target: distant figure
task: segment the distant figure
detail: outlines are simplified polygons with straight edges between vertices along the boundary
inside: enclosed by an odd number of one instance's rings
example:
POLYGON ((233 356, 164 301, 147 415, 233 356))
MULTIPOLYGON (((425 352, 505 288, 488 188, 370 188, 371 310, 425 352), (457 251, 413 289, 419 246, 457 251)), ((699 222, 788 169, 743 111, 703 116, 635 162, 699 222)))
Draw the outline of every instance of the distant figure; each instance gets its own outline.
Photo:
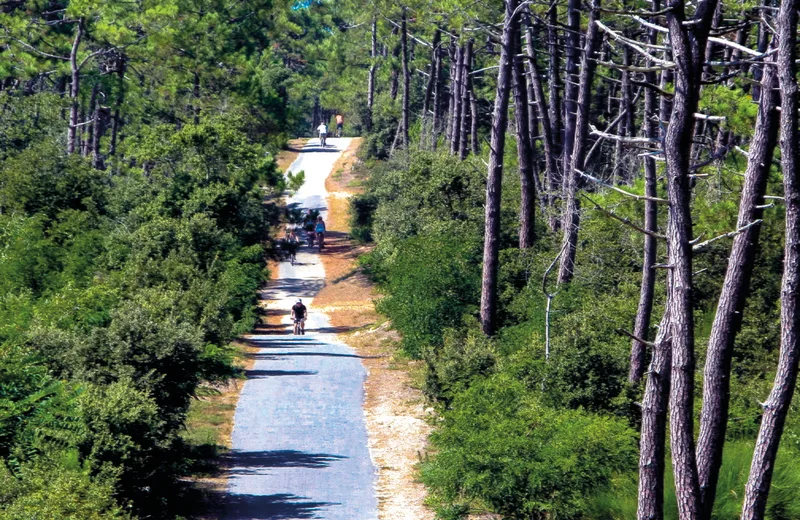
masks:
POLYGON ((317 219, 314 230, 315 232, 318 244, 320 251, 324 246, 324 237, 326 230, 326 226, 321 216, 320 215, 317 219))
POLYGON ((327 124, 323 122, 318 126, 317 131, 318 131, 321 145, 323 148, 326 144, 326 140, 328 132, 327 124))
POLYGON ((342 136, 343 127, 344 121, 344 116, 339 113, 337 113, 335 117, 336 123, 336 137, 339 138, 342 136))
POLYGON ((294 335, 304 335, 304 324, 307 317, 307 309, 299 298, 294 305, 291 310, 291 317, 294 323, 294 335))

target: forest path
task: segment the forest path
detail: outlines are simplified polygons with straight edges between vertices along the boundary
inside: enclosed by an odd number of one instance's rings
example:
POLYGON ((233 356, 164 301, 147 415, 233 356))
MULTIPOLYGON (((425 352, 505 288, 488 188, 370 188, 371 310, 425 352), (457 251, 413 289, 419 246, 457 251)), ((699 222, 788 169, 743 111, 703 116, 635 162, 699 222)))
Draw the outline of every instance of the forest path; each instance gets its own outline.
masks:
MULTIPOLYGON (((377 500, 375 490, 375 469, 369 454, 363 409, 365 368, 355 351, 338 340, 327 315, 314 309, 313 298, 325 284, 325 271, 317 251, 304 246, 298 251, 296 266, 283 261, 279 266, 279 276, 269 284, 263 295, 269 313, 282 316, 282 326, 273 333, 255 334, 247 337, 258 350, 252 355, 255 361, 247 376, 235 411, 228 489, 224 518, 230 520, 277 519, 371 520, 377 518, 377 500), (310 309, 304 336, 291 336, 289 309, 298 297, 310 309)), ((328 148, 320 148, 318 139, 311 139, 288 171, 305 171, 305 185, 287 202, 309 209, 320 209, 324 219, 327 214, 325 181, 339 156, 350 144, 350 139, 329 139, 328 148)))

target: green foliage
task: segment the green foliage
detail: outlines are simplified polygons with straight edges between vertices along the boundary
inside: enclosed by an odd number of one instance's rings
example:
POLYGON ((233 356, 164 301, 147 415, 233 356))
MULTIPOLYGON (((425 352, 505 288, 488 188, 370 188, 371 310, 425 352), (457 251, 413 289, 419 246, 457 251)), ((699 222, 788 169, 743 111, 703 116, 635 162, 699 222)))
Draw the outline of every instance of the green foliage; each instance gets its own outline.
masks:
POLYGON ((423 481, 433 489, 435 501, 447 508, 454 504, 483 505, 509 519, 579 518, 592 491, 607 484, 616 473, 635 468, 636 444, 634 432, 619 420, 578 411, 556 410, 543 405, 529 395, 521 383, 506 375, 499 375, 477 382, 455 399, 451 409, 444 417, 445 423, 431 438, 436 453, 422 468, 423 481))
MULTIPOLYGON (((741 517, 741 512, 744 490, 750 468, 753 452, 753 443, 742 441, 726 443, 714 507, 714 518, 720 520, 736 520, 741 517)), ((766 520, 788 520, 800 517, 800 470, 792 463, 796 453, 784 449, 780 451, 774 473, 772 486, 767 506, 766 520)), ((636 517, 637 507, 637 484, 635 474, 629 473, 619 475, 613 478, 610 486, 598 490, 589 500, 590 506, 587 518, 599 520, 622 520, 636 517)), ((673 477, 670 467, 671 463, 668 459, 665 475, 665 520, 677 520, 678 516, 673 477)))
POLYGON ((479 298, 480 282, 475 244, 470 244, 454 233, 444 233, 440 235, 428 234, 407 239, 398 246, 393 257, 387 262, 390 266, 382 265, 386 279, 385 285, 389 294, 379 302, 378 308, 392 319, 393 326, 403 333, 403 348, 412 356, 419 356, 428 345, 440 345, 444 329, 458 325, 465 314, 474 311, 479 298))

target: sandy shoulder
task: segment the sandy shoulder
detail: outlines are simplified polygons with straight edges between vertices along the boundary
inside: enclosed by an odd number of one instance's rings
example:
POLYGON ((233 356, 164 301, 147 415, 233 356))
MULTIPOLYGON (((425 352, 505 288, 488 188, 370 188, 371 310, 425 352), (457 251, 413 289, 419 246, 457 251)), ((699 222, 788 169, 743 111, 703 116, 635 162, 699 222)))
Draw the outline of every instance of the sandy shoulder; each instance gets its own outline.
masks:
POLYGON ((426 494, 424 486, 416 480, 415 469, 427 447, 427 439, 431 429, 427 422, 423 394, 413 383, 413 375, 421 370, 419 363, 400 359, 397 355, 398 337, 380 319, 374 308, 374 301, 378 296, 370 282, 355 270, 357 258, 369 249, 354 244, 348 237, 348 197, 359 190, 354 187, 352 168, 361 139, 354 139, 335 166, 325 184, 329 194, 326 251, 322 258, 326 274, 326 285, 313 301, 316 309, 325 311, 330 317, 332 326, 340 330, 340 337, 363 356, 368 375, 365 385, 365 415, 371 455, 378 471, 377 491, 379 502, 379 519, 384 520, 427 520, 435 517, 423 504, 426 494))

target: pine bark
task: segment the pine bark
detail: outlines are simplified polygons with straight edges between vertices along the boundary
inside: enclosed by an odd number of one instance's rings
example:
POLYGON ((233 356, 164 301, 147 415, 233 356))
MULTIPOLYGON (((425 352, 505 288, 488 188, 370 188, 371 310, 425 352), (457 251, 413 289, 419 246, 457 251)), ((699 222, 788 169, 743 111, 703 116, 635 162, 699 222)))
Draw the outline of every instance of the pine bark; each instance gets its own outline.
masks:
MULTIPOLYGON (((535 53, 529 33, 527 45, 530 84, 534 92, 534 98, 539 109, 538 112, 541 119, 542 145, 544 153, 545 175, 544 183, 547 187, 546 202, 548 209, 548 225, 552 231, 557 231, 559 222, 555 204, 556 196, 560 183, 557 161, 558 152, 550 116, 550 110, 546 101, 540 73, 538 67, 535 53)), ((540 192, 540 197, 545 196, 540 192)))
POLYGON ((125 55, 119 55, 116 66, 117 82, 117 89, 113 115, 111 123, 111 138, 109 148, 109 155, 113 157, 116 153, 119 137, 122 125, 121 107, 124 101, 125 91, 125 81, 126 59, 125 55))
POLYGON ((498 265, 499 255, 500 211, 505 136, 508 119, 508 110, 514 43, 517 33, 517 19, 515 12, 519 0, 504 0, 505 12, 495 101, 492 125, 486 197, 484 250, 482 271, 483 275, 480 312, 481 327, 484 334, 488 336, 493 335, 496 329, 498 265))
POLYGON ((368 74, 367 95, 367 115, 365 125, 367 131, 371 131, 373 127, 374 95, 375 93, 375 77, 377 65, 377 23, 376 19, 373 19, 371 27, 371 44, 370 55, 371 61, 368 74))
POLYGON ((534 229, 536 196, 529 124, 529 109, 527 87, 521 55, 521 49, 516 49, 519 45, 519 39, 515 39, 515 49, 512 67, 512 86, 514 98, 514 109, 521 190, 521 195, 519 221, 519 249, 526 249, 532 246, 534 241, 534 229))
MULTIPOLYGON (((566 33, 565 37, 566 57, 565 69, 566 81, 564 89, 563 118, 564 130, 562 164, 562 169, 564 173, 563 186, 565 197, 569 197, 568 192, 571 181, 571 170, 572 156, 575 144, 576 120, 578 107, 579 85, 579 64, 581 64, 580 27, 581 0, 568 0, 566 33)), ((562 225, 566 228, 571 217, 570 208, 565 208, 562 225)))
POLYGON ((420 147, 427 147, 428 133, 435 133, 429 127, 428 123, 431 119, 428 112, 431 112, 431 104, 434 98, 434 94, 438 80, 438 60, 439 46, 441 38, 441 31, 437 28, 434 32, 432 43, 432 47, 430 71, 423 100, 422 117, 421 122, 422 130, 420 140, 420 147))
POLYGON ((653 355, 649 369, 642 402, 642 420, 640 444, 638 501, 637 520, 663 520, 666 428, 671 375, 671 361, 672 349, 669 334, 669 307, 667 306, 653 346, 653 355))
POLYGON ((763 406, 764 411, 746 488, 741 520, 763 520, 777 454, 787 415, 795 389, 800 355, 800 177, 797 170, 800 159, 800 141, 798 137, 798 95, 796 56, 798 13, 800 3, 796 0, 783 0, 780 4, 777 20, 778 53, 776 59, 781 100, 780 127, 781 164, 783 173, 786 211, 784 267, 781 296, 781 347, 777 372, 771 392, 763 406))
POLYGON ((455 155, 458 153, 461 140, 461 121, 463 106, 462 88, 464 67, 465 48, 463 45, 457 49, 454 65, 455 69, 453 81, 453 89, 451 94, 453 98, 453 115, 450 124, 451 128, 450 135, 450 154, 455 155))
MULTIPOLYGON (((654 236, 645 233, 644 240, 640 295, 634 327, 634 336, 648 340, 655 291, 656 275, 654 268, 657 252, 657 242, 654 236)), ((657 94, 652 88, 646 88, 644 92, 644 119, 643 124, 646 137, 657 138, 661 134, 657 118, 667 115, 657 111, 657 94)), ((629 381, 634 384, 638 384, 643 376, 647 352, 646 345, 633 339, 631 347, 631 355, 629 373, 629 381)), ((654 158, 649 156, 644 158, 644 171, 645 193, 648 197, 657 197, 657 166, 654 158)), ((649 232, 657 232, 657 203, 652 200, 645 200, 644 227, 649 232)), ((657 42, 658 34, 654 28, 648 32, 648 43, 654 46, 657 42)), ((647 72, 645 78, 648 83, 656 84, 656 72, 647 72)), ((654 12, 660 10, 660 0, 654 0, 652 4, 654 12)))
POLYGON ((407 29, 407 8, 402 8, 401 29, 401 51, 402 73, 402 135, 403 145, 406 150, 409 150, 410 144, 409 139, 410 97, 410 80, 409 59, 407 29))
POLYGON ((77 59, 78 52, 84 32, 84 22, 81 18, 77 23, 75 36, 69 58, 71 83, 69 94, 71 103, 70 107, 67 142, 67 153, 71 154, 75 153, 77 144, 77 134, 79 114, 80 71, 77 59))
MULTIPOLYGON (((703 384, 703 400, 697 449, 697 457, 702 509, 701 518, 710 519, 714 503, 727 427, 730 393, 731 364, 735 339, 740 329, 748 290, 754 265, 761 226, 755 225, 734 237, 725 277, 708 343, 703 384)), ((762 218, 765 192, 778 133, 778 97, 775 66, 768 66, 762 80, 762 94, 749 153, 748 161, 740 202, 737 229, 762 218)))
POLYGON ((703 61, 712 16, 716 7, 716 0, 702 0, 698 2, 692 26, 683 25, 686 20, 683 1, 670 0, 666 16, 675 67, 675 90, 671 117, 664 141, 664 153, 666 161, 668 196, 670 206, 667 230, 667 243, 672 279, 672 286, 669 298, 670 327, 673 347, 670 404, 670 439, 679 516, 681 520, 695 520, 699 513, 699 489, 694 438, 694 386, 695 368, 692 272, 692 220, 690 208, 689 150, 691 150, 695 113, 698 105, 703 61))
POLYGON ((576 254, 580 221, 580 207, 578 197, 578 191, 581 177, 580 172, 585 170, 586 140, 589 129, 589 112, 592 96, 591 89, 597 62, 595 56, 600 40, 599 29, 595 23, 600 5, 600 0, 594 0, 590 11, 580 75, 578 97, 576 106, 577 111, 573 128, 567 130, 567 134, 573 136, 573 143, 569 166, 565 173, 565 208, 562 221, 563 229, 562 253, 558 276, 558 283, 568 283, 572 279, 576 254))
POLYGON ((471 66, 473 59, 473 48, 474 42, 471 38, 465 45, 461 77, 462 77, 461 86, 460 117, 459 146, 458 150, 460 160, 465 160, 470 149, 468 140, 468 136, 470 131, 470 99, 472 91, 471 73, 471 66))

